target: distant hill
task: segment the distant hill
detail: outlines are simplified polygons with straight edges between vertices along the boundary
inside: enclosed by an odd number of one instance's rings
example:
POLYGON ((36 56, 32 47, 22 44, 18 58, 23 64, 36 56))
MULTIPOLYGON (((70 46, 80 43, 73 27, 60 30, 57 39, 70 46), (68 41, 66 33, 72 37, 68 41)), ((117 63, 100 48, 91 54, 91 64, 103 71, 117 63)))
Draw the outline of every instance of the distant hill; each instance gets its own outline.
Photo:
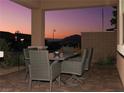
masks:
MULTIPOLYGON (((9 46, 12 50, 17 51, 17 50, 22 51, 24 47, 25 48, 26 48, 31 45, 31 35, 27 34, 17 33, 12 33, 8 32, 0 31, 0 38, 5 40, 9 46), (23 41, 20 40, 23 39, 23 41)), ((45 41, 47 47, 48 45, 48 50, 52 51, 60 49, 63 45, 65 46, 69 46, 73 47, 71 46, 75 47, 80 45, 81 43, 81 36, 79 35, 75 35, 77 34, 66 37, 62 39, 54 39, 54 40, 50 38, 46 38, 45 41)))
POLYGON ((75 46, 75 47, 79 45, 80 45, 81 41, 81 36, 76 34, 74 35, 73 35, 66 37, 62 40, 63 45, 68 46, 75 46))
POLYGON ((51 38, 46 38, 44 39, 50 42, 57 42, 63 40, 61 39, 54 39, 54 40, 51 38))
POLYGON ((77 47, 79 47, 81 44, 81 36, 79 35, 73 35, 66 37, 62 39, 54 39, 56 40, 50 39, 46 39, 46 46, 48 46, 48 50, 52 52, 58 50, 63 46, 77 47))

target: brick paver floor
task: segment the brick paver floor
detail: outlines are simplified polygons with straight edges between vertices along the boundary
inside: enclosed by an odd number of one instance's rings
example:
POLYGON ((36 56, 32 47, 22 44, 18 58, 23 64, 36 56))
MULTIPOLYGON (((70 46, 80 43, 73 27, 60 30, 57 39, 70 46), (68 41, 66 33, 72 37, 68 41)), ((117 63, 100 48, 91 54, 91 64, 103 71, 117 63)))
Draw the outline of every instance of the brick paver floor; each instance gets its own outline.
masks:
MULTIPOLYGON (((85 79, 80 81, 80 83, 72 80, 71 82, 77 84, 77 86, 71 86, 67 84, 61 85, 61 87, 59 87, 57 82, 54 82, 53 86, 53 90, 51 91, 58 92, 75 92, 92 91, 99 92, 97 91, 103 92, 101 91, 105 92, 116 91, 116 92, 120 91, 124 91, 124 88, 122 86, 117 70, 115 66, 116 65, 106 66, 101 66, 93 65, 89 71, 84 74, 85 79)), ((49 90, 49 83, 47 82, 33 82, 32 90, 28 88, 28 82, 29 81, 25 80, 25 71, 23 70, 24 71, 16 72, 6 75, 1 75, 0 78, 0 91, 3 92, 31 92, 29 91, 38 92, 48 92, 49 90)), ((70 76, 71 75, 66 75, 64 74, 61 76, 62 80, 66 81, 70 76)))

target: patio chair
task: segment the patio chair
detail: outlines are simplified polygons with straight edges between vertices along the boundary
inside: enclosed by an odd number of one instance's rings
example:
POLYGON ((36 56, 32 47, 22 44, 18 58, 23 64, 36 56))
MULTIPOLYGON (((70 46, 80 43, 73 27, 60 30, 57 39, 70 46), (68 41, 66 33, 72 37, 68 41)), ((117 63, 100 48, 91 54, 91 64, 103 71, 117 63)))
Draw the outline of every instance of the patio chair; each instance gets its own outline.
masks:
POLYGON ((29 66, 30 62, 29 53, 29 49, 27 48, 28 49, 23 49, 24 56, 25 66, 26 70, 26 74, 25 78, 26 80, 29 74, 29 66))
POLYGON ((71 78, 70 78, 67 80, 73 79, 77 79, 75 80, 80 81, 81 78, 77 77, 78 76, 82 76, 82 75, 84 72, 85 64, 87 67, 86 62, 91 63, 87 61, 91 61, 91 54, 93 54, 89 52, 93 49, 84 49, 83 52, 82 56, 80 59, 79 57, 72 59, 67 60, 62 62, 62 66, 61 69, 62 67, 61 73, 72 74, 71 78))
POLYGON ((70 47, 62 47, 64 55, 64 56, 69 57, 67 56, 72 56, 74 53, 74 48, 70 47))
POLYGON ((30 60, 29 74, 30 76, 29 85, 30 89, 32 85, 32 81, 36 80, 41 81, 49 81, 50 83, 50 91, 52 91, 52 84, 53 80, 58 79, 59 81, 59 85, 60 83, 60 79, 61 67, 61 63, 56 61, 55 61, 50 64, 48 57, 48 51, 46 50, 29 50, 30 60))
POLYGON ((93 48, 89 48, 88 51, 88 53, 86 61, 84 65, 84 70, 87 71, 89 70, 91 66, 90 67, 91 63, 91 62, 93 54, 93 48))
POLYGON ((41 50, 45 50, 49 47, 45 46, 28 46, 28 49, 36 49, 41 50))

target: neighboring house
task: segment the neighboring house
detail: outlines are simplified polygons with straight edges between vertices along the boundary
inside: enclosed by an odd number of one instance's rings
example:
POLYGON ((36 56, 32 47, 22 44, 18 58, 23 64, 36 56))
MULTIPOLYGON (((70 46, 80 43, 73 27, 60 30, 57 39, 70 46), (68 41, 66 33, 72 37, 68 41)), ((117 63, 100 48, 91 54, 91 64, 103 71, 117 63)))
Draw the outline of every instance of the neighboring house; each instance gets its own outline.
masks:
POLYGON ((31 35, 18 33, 13 34, 13 33, 2 31, 0 31, 0 38, 2 39, 7 43, 10 50, 18 50, 16 49, 17 47, 20 48, 21 51, 23 48, 27 48, 26 47, 31 45, 31 35), (20 40, 23 39, 23 42, 20 40), (21 44, 21 48, 20 46, 21 44), (15 37, 16 37, 16 38, 15 39, 15 37))

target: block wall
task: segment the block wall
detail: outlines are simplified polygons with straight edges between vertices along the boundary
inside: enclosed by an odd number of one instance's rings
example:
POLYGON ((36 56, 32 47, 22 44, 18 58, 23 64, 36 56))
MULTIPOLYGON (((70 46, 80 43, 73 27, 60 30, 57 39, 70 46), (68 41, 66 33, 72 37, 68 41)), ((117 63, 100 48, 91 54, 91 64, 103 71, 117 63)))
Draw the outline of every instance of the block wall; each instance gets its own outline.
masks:
POLYGON ((93 48, 94 50, 93 57, 92 61, 95 62, 96 62, 110 56, 116 56, 116 52, 117 48, 116 49, 117 45, 117 33, 115 32, 82 32, 81 37, 81 44, 82 50, 85 48, 93 48))

